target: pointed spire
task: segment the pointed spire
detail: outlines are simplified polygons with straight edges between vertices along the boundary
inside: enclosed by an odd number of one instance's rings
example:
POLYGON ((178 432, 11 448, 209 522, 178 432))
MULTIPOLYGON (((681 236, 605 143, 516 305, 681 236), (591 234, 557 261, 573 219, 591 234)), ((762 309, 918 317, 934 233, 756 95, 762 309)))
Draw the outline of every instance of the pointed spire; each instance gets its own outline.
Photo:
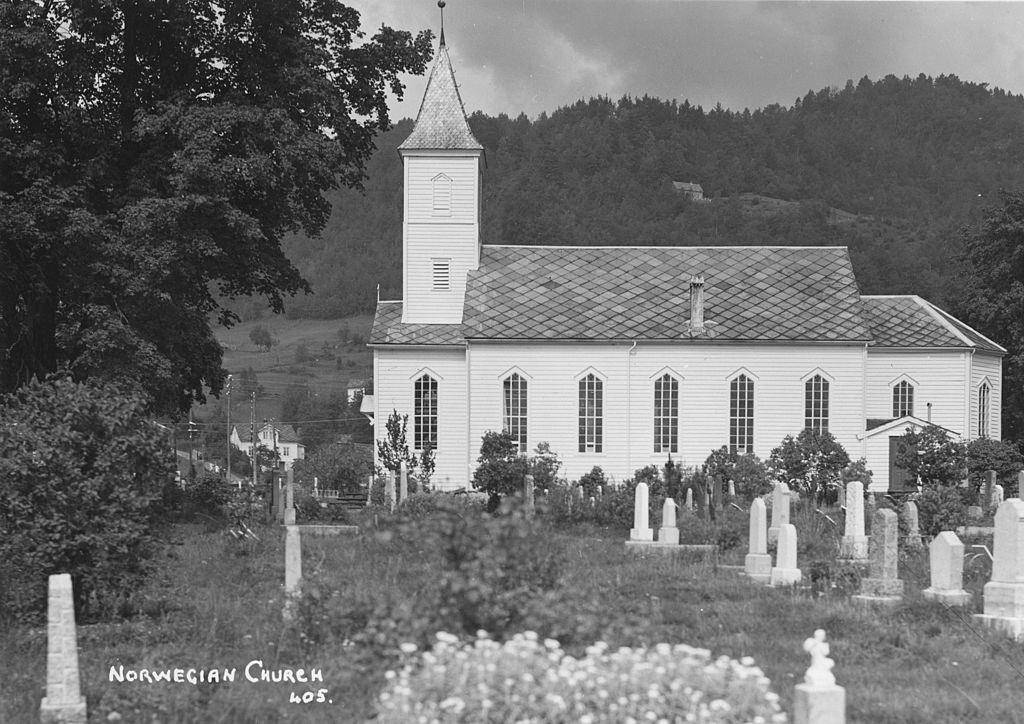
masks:
POLYGON ((438 4, 442 11, 442 26, 439 45, 434 65, 431 70, 418 114, 412 131, 408 138, 399 146, 399 150, 439 150, 482 150, 482 146, 473 135, 468 122, 445 43, 443 29, 443 14, 444 0, 439 0, 438 4))
POLYGON ((445 48, 444 25, 444 16, 443 11, 446 4, 444 0, 438 0, 437 4, 440 10, 440 35, 439 48, 445 48))

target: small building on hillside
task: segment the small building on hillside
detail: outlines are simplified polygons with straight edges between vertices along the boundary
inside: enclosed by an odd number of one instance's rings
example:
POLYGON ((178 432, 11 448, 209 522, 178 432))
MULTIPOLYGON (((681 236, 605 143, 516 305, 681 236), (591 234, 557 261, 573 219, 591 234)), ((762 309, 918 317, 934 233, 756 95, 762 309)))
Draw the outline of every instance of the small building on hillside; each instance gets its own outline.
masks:
MULTIPOLYGON (((297 434, 291 425, 272 422, 266 422, 257 430, 257 445, 272 451, 276 451, 279 457, 279 467, 283 470, 290 470, 296 460, 305 459, 305 448, 299 441, 297 434)), ((239 427, 232 427, 232 432, 230 437, 231 443, 252 458, 252 447, 248 427, 244 431, 244 440, 239 434, 239 427)))
POLYGON ((703 188, 700 184, 689 182, 673 181, 673 187, 675 191, 683 194, 691 200, 698 201, 705 201, 703 188))
MULTIPOLYGON (((435 484, 443 490, 469 485, 485 432, 507 430, 525 455, 546 441, 563 461, 562 474, 576 480, 597 465, 619 482, 646 465, 663 465, 669 457, 682 465, 698 466, 718 447, 766 458, 784 437, 808 428, 832 433, 854 460, 865 457, 877 492, 895 482, 894 437, 933 422, 965 439, 1000 436, 1003 348, 919 296, 861 296, 846 247, 593 247, 480 245, 480 175, 485 153, 468 125, 446 47, 441 43, 412 132, 399 149, 404 164, 403 299, 378 302, 370 343, 374 356, 374 394, 363 398, 364 413, 383 421, 394 411, 409 415, 409 443, 417 452, 429 447, 436 452, 435 484)), ((386 437, 385 424, 374 425, 376 440, 386 437)))

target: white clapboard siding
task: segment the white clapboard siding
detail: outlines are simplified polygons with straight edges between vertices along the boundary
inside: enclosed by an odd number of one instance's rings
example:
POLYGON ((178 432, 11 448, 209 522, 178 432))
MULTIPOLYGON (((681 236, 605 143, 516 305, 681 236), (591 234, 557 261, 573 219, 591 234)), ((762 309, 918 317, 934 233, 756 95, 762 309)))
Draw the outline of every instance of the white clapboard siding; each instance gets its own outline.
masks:
POLYGON ((966 436, 967 411, 964 400, 970 364, 969 350, 899 350, 869 348, 867 362, 867 374, 865 394, 867 404, 866 419, 888 419, 893 417, 893 386, 896 381, 908 378, 914 386, 914 399, 913 414, 924 421, 928 419, 927 403, 932 402, 931 422, 966 436))
POLYGON ((374 427, 375 441, 386 439, 386 422, 393 410, 409 415, 407 440, 411 449, 414 439, 414 381, 424 372, 430 373, 438 382, 438 447, 435 453, 436 466, 431 485, 440 490, 453 489, 465 486, 468 480, 466 449, 467 425, 466 355, 464 349, 445 349, 433 350, 408 348, 404 349, 375 349, 374 354, 374 371, 375 395, 374 427))
POLYGON ((971 382, 969 394, 970 410, 970 435, 971 439, 978 436, 979 416, 978 417, 979 389, 983 381, 987 381, 990 387, 989 404, 989 437, 996 440, 1001 439, 1001 423, 1000 425, 1002 394, 1002 358, 996 355, 980 351, 976 351, 971 360, 971 382))
POLYGON ((470 352, 472 401, 469 433, 474 461, 484 432, 502 429, 502 380, 514 370, 526 379, 528 387, 528 444, 531 452, 539 442, 547 441, 563 462, 562 474, 574 480, 597 465, 618 482, 632 476, 635 470, 648 464, 663 465, 669 454, 653 452, 653 378, 666 370, 680 377, 680 449, 673 459, 687 465, 701 465, 711 451, 729 443, 729 380, 742 369, 755 381, 754 453, 765 459, 786 435, 797 435, 804 426, 804 379, 818 370, 830 381, 830 428, 854 459, 861 456, 862 445, 857 436, 863 429, 862 385, 864 365, 864 345, 736 345, 598 344, 542 344, 520 345, 472 343, 470 352), (578 447, 579 378, 591 370, 604 379, 603 452, 580 453, 578 447))
POLYGON ((416 157, 406 156, 405 161, 405 222, 413 224, 476 224, 478 219, 479 159, 475 154, 466 156, 416 157), (441 175, 451 180, 450 210, 446 212, 434 210, 434 180, 441 175))

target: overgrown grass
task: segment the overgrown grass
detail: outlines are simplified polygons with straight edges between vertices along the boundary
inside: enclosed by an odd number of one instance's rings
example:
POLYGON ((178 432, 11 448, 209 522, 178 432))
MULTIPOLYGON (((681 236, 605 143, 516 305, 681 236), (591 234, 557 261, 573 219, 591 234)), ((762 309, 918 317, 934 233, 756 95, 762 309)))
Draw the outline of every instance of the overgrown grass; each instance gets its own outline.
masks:
MULTIPOLYGON (((161 576, 140 593, 139 615, 123 623, 79 627, 80 665, 92 721, 104 721, 115 710, 128 722, 363 721, 370 718, 387 669, 398 661, 397 642, 420 639, 436 623, 438 582, 447 575, 436 539, 428 535, 429 517, 399 525, 363 520, 364 532, 356 538, 307 538, 302 545, 306 589, 318 597, 322 621, 311 620, 308 599, 296 624, 282 624, 283 538, 280 528, 260 528, 260 542, 240 543, 187 525, 176 528, 179 544, 169 546, 161 576), (238 668, 235 683, 197 685, 109 682, 109 668, 122 664, 127 668, 238 668), (308 685, 248 683, 241 670, 251 660, 263 660, 265 668, 322 668, 325 682, 308 685), (325 688, 331 703, 289 704, 289 693, 325 688)), ((839 683, 846 687, 849 722, 1024 722, 1019 705, 1024 678, 1024 647, 978 625, 969 617, 981 603, 981 588, 988 577, 988 558, 976 558, 967 566, 967 586, 975 595, 974 608, 958 611, 921 600, 920 589, 928 585, 927 551, 909 551, 900 563, 907 590, 906 602, 894 610, 871 612, 852 607, 842 588, 812 584, 807 566, 828 562, 830 525, 800 514, 793 516, 805 539, 819 538, 806 552, 805 585, 785 590, 759 586, 712 561, 657 555, 639 556, 625 550, 623 533, 589 526, 543 532, 545 547, 558 557, 560 574, 554 586, 523 605, 524 625, 560 639, 571 654, 599 638, 614 646, 681 642, 737 658, 750 655, 769 676, 787 711, 809 661, 801 646, 817 627, 827 630, 839 683)), ((45 631, 16 629, 0 632, 0 675, 5 683, 0 696, 0 721, 35 721, 45 684, 45 631)))

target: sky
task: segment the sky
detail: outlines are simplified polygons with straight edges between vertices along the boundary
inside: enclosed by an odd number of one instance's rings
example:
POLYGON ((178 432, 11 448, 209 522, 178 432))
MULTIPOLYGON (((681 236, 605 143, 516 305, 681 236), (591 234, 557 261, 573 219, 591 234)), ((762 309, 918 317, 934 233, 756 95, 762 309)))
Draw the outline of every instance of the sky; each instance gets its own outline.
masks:
MULTIPOLYGON (((717 102, 732 110, 754 109, 775 103, 788 107, 810 90, 844 86, 848 79, 949 74, 1018 94, 1024 93, 1024 2, 688 2, 664 0, 447 0, 445 15, 446 42, 467 112, 535 116, 592 96, 650 95, 713 108, 717 102)), ((437 0, 348 0, 362 15, 363 29, 372 34, 382 23, 404 30, 439 29, 437 0)), ((408 76, 405 100, 391 103, 392 119, 415 118, 426 77, 408 76)))

